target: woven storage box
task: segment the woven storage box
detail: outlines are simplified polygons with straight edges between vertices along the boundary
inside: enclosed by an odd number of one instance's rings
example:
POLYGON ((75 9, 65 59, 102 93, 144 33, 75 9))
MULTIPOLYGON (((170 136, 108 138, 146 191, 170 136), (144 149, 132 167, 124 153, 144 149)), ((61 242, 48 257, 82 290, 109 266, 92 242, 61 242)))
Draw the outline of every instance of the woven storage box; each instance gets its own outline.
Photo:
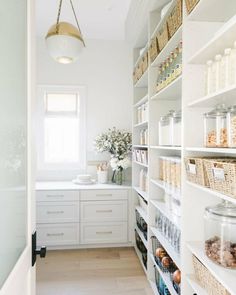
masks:
POLYGON ((137 74, 137 70, 135 69, 133 73, 133 84, 137 84, 135 83, 138 81, 137 74))
POLYGON ((169 38, 169 35, 167 22, 165 22, 163 26, 159 32, 158 33, 157 37, 158 43, 158 47, 160 51, 165 47, 168 42, 169 38))
POLYGON ((177 0, 176 4, 169 16, 167 20, 168 27, 170 38, 172 37, 181 25, 182 23, 182 0, 177 0))
POLYGON ((208 295, 230 295, 230 293, 223 287, 221 283, 218 282, 215 278, 203 264, 194 256, 193 257, 193 262, 194 270, 196 278, 197 279, 199 284, 206 290, 208 295))
POLYGON ((139 80, 142 76, 143 72, 142 71, 142 64, 139 64, 137 67, 136 72, 137 70, 137 80, 139 80))
POLYGON ((204 158, 196 158, 186 157, 185 160, 185 167, 187 179, 188 181, 204 186, 209 187, 209 182, 206 170, 204 164, 204 158))
POLYGON ((222 193, 233 197, 236 198, 236 159, 232 159, 228 158, 229 159, 204 159, 204 163, 207 174, 209 180, 210 188, 214 190, 216 190, 222 193))
POLYGON ((185 0, 186 7, 188 15, 189 14, 191 14, 189 13, 193 10, 200 0, 185 0))
POLYGON ((148 52, 145 52, 142 58, 142 72, 145 73, 148 68, 148 52))
POLYGON ((153 62, 156 58, 158 55, 159 51, 157 37, 154 37, 151 41, 151 43, 149 49, 149 53, 150 61, 153 62))

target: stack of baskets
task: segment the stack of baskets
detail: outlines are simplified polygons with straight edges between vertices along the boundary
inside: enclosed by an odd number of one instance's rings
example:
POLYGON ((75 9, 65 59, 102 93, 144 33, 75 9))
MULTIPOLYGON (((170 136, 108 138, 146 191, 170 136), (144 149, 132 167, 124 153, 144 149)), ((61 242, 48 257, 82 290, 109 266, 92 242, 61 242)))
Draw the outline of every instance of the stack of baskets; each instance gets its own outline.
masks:
POLYGON ((195 7, 200 0, 185 0, 186 7, 188 15, 189 14, 191 13, 191 12, 195 7))
POLYGON ((149 59, 148 51, 146 50, 140 58, 140 60, 136 67, 135 68, 133 74, 133 83, 136 84, 137 82, 142 76, 146 71, 148 69, 149 59))
POLYGON ((189 158, 185 158, 185 163, 186 173, 188 181, 207 187, 209 187, 213 190, 219 191, 223 194, 228 195, 236 199, 236 158, 206 158, 202 157, 194 158, 189 158))
POLYGON ((207 291, 207 294, 212 295, 230 295, 230 293, 223 287, 221 283, 218 282, 215 278, 203 264, 194 256, 193 257, 193 262, 194 270, 196 278, 201 286, 207 291))

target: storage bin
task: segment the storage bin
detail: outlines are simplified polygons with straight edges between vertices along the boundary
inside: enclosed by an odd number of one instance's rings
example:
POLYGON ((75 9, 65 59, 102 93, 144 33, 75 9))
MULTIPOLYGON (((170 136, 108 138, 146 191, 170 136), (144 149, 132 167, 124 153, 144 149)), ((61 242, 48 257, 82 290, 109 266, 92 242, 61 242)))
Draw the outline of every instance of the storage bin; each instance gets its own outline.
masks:
POLYGON ((157 265, 154 265, 155 281, 156 286, 158 291, 158 294, 163 295, 171 295, 171 294, 168 289, 161 277, 156 266, 157 265))
POLYGON ((166 45, 168 43, 169 37, 168 27, 167 22, 165 22, 162 27, 160 31, 158 33, 157 37, 159 50, 161 51, 166 45))
POLYGON ((135 240, 137 248, 139 249, 141 253, 147 253, 147 250, 141 239, 136 230, 135 231, 135 240))
POLYGON ((200 0, 185 0, 186 7, 188 15, 189 14, 190 14, 192 10, 193 10, 200 0))
POLYGON ((216 279, 209 271, 199 260, 197 257, 193 256, 193 265, 196 278, 199 284, 206 290, 207 294, 212 295, 230 295, 230 293, 223 287, 221 283, 216 280, 216 279))
POLYGON ((217 191, 230 196, 234 198, 236 198, 236 159, 230 158, 226 159, 204 159, 204 163, 207 174, 209 181, 210 188, 217 191))
POLYGON ((182 23, 182 0, 177 0, 176 4, 170 14, 167 20, 168 27, 170 38, 172 37, 181 25, 182 23))
POLYGON ((136 215, 136 223, 138 227, 143 233, 146 240, 147 240, 147 223, 145 221, 141 216, 138 211, 138 210, 135 211, 136 215))
POLYGON ((228 146, 231 148, 236 148, 236 105, 231 107, 228 110, 227 118, 228 132, 228 146))
POLYGON ((143 56, 142 57, 142 69, 143 75, 145 73, 148 68, 148 52, 145 52, 143 56))
POLYGON ((147 213, 147 205, 148 207, 147 202, 148 201, 144 200, 144 199, 140 194, 139 197, 139 204, 142 209, 147 213))
POLYGON ((186 172, 187 180, 193 183, 203 186, 209 187, 209 183, 208 179, 207 172, 204 165, 204 159, 203 157, 199 158, 195 157, 186 157, 185 160, 185 168, 186 172))
POLYGON ((150 47, 149 48, 149 52, 150 62, 153 62, 156 58, 158 56, 159 52, 157 37, 154 37, 151 41, 150 47))

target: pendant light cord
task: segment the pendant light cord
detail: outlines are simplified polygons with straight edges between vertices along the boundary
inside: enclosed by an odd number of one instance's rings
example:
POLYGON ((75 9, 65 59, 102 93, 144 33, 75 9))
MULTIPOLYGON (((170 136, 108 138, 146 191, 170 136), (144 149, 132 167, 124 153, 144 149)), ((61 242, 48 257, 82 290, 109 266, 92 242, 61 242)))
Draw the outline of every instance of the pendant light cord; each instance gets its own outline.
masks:
MULTIPOLYGON (((79 24, 75 11, 72 0, 70 0, 71 7, 74 15, 77 26, 81 35, 83 44, 85 48, 85 44, 82 34, 79 24)), ((61 16, 62 1, 64 0, 60 0, 59 5, 58 13, 57 17, 56 28, 56 32, 58 33, 59 28, 60 14, 61 16)))

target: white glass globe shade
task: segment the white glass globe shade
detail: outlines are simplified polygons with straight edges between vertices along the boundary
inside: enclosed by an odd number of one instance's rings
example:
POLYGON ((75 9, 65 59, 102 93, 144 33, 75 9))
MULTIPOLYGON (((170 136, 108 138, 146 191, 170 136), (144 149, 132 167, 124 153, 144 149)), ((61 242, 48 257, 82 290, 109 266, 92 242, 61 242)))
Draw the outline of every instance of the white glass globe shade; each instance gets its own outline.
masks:
POLYGON ((49 54, 50 54, 53 59, 60 63, 62 63, 66 64, 74 62, 78 57, 80 53, 84 46, 82 42, 82 41, 75 37, 66 35, 53 35, 51 36, 46 38, 46 42, 49 54))

